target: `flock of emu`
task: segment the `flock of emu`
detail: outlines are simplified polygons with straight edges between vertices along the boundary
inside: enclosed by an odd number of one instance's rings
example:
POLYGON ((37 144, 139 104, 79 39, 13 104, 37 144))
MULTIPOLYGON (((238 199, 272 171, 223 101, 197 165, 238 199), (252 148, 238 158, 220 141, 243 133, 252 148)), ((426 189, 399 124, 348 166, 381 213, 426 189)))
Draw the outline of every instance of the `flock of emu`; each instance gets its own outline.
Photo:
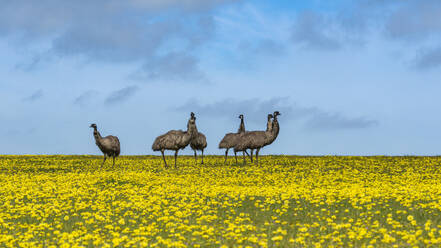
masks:
MULTIPOLYGON (((235 159, 237 164, 237 152, 242 152, 244 165, 245 163, 245 154, 250 157, 251 162, 253 162, 253 153, 256 149, 256 162, 258 165, 258 157, 260 149, 272 143, 277 138, 279 131, 279 124, 277 118, 280 114, 277 110, 272 114, 268 114, 266 131, 245 131, 244 116, 240 115, 240 126, 237 133, 227 133, 219 144, 219 149, 226 149, 225 154, 225 162, 226 164, 229 149, 234 148, 235 159), (246 152, 249 148, 250 153, 246 152)), ((161 151, 165 166, 168 167, 164 154, 164 150, 171 150, 175 151, 174 157, 176 166, 178 151, 190 145, 194 152, 195 161, 197 162, 197 150, 201 151, 202 155, 202 160, 201 164, 203 164, 203 154, 204 150, 207 146, 206 138, 204 134, 199 132, 196 126, 196 119, 195 115, 192 111, 187 124, 187 131, 177 130, 172 130, 156 138, 152 146, 152 151, 161 151)), ((115 158, 119 156, 120 152, 120 143, 118 137, 110 135, 103 138, 98 131, 96 123, 89 126, 94 129, 94 137, 97 145, 104 155, 103 165, 108 157, 113 157, 113 167, 115 164, 115 158)))

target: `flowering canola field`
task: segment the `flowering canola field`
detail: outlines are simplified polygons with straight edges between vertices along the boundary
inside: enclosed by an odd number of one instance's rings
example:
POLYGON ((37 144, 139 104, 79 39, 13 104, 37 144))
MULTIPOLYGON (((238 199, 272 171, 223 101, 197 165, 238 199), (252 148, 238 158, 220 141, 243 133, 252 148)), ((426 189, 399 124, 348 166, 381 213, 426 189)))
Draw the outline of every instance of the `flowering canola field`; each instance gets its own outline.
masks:
MULTIPOLYGON (((100 169, 102 158, 97 156, 0 156, 0 247, 199 247, 435 247, 441 245, 441 157, 338 157, 262 156, 260 165, 224 164, 222 156, 207 156, 204 165, 195 165, 193 158, 183 156, 178 159, 178 168, 164 169, 162 158, 154 156, 122 156, 117 161, 117 165, 113 168, 110 162, 100 169)), ((169 157, 169 163, 173 165, 173 159, 169 157)))

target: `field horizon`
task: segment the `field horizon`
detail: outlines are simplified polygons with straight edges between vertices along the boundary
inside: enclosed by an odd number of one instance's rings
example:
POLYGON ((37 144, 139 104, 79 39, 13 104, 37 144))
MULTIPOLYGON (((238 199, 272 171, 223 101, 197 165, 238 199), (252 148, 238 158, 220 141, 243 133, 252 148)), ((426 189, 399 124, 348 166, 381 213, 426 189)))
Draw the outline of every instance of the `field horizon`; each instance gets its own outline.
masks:
MULTIPOLYGON (((274 156, 289 157, 352 157, 421 157, 441 157, 441 154, 427 155, 410 154, 396 155, 379 154, 367 155, 358 155, 336 154, 310 155, 306 154, 259 154, 259 158, 262 157, 274 156)), ((29 157, 36 156, 40 156, 55 157, 60 156, 73 157, 77 156, 80 157, 103 158, 103 155, 95 154, 0 154, 0 158, 5 157, 12 156, 10 157, 19 156, 29 157)), ((151 157, 163 157, 159 154, 124 154, 126 155, 121 155, 116 158, 116 162, 119 158, 142 157, 148 158, 151 157)), ((226 155, 214 154, 204 154, 204 158, 207 157, 224 158, 226 155)), ((187 158, 194 158, 194 155, 188 154, 178 154, 178 160, 180 157, 187 158)), ((172 158, 175 156, 172 154, 164 154, 168 158, 172 158)), ((228 158, 234 158, 234 152, 232 155, 229 151, 228 158)), ((237 153, 237 157, 242 159, 242 154, 237 153)), ((198 159, 201 157, 199 152, 198 154, 198 159)), ((247 156, 249 163, 249 157, 247 156)))

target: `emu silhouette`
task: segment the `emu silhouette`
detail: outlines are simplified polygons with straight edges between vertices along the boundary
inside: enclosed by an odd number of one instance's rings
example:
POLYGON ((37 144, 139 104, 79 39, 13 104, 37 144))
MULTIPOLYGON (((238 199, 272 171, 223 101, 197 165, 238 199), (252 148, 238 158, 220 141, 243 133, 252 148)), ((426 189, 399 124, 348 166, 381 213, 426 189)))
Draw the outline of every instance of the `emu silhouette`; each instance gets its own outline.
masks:
MULTIPOLYGON (((242 113, 241 115, 239 115, 240 120, 241 120, 239 129, 238 129, 237 133, 227 133, 224 137, 220 142, 218 147, 220 148, 218 149, 226 149, 225 154, 225 159, 224 163, 226 163, 229 149, 235 147, 239 141, 240 135, 246 132, 244 122, 244 117, 242 113)), ((237 164, 237 153, 238 152, 234 151, 236 162, 237 164)), ((246 151, 245 149, 244 154, 246 151)), ((247 155, 249 155, 248 152, 247 155)))
MULTIPOLYGON (((274 115, 270 114, 268 116, 267 127, 267 131, 256 131, 246 132, 240 136, 239 142, 234 148, 235 151, 243 151, 247 149, 251 149, 251 159, 253 155, 253 150, 256 149, 256 162, 258 165, 258 155, 261 148, 272 143, 276 138, 279 132, 279 126, 277 116, 281 114, 275 110, 274 115), (273 118, 273 121, 270 120, 273 118)), ((244 157, 244 165, 245 163, 245 155, 244 157)))
MULTIPOLYGON (((197 163, 197 150, 200 150, 202 154, 202 159, 201 164, 204 164, 203 158, 204 156, 203 154, 204 150, 207 146, 206 136, 202 133, 197 130, 197 126, 196 128, 196 133, 195 137, 191 140, 190 145, 194 152, 194 154, 196 165, 197 163)), ((195 119, 196 121, 196 116, 195 118, 193 114, 194 121, 195 119)))
POLYGON ((97 129, 97 125, 95 124, 91 124, 90 127, 94 129, 94 133, 93 133, 96 144, 103 153, 104 155, 104 159, 102 164, 103 166, 106 160, 106 156, 114 158, 113 159, 113 167, 115 164, 115 158, 119 156, 120 152, 120 143, 118 137, 110 135, 103 138, 97 129))
POLYGON ((171 150, 175 151, 174 157, 175 159, 175 169, 177 166, 177 157, 179 149, 183 149, 190 144, 191 140, 195 138, 197 131, 195 120, 196 120, 193 111, 189 120, 187 124, 187 131, 177 130, 172 130, 164 134, 157 137, 152 145, 152 151, 161 151, 164 162, 166 169, 168 166, 164 154, 164 150, 171 150))

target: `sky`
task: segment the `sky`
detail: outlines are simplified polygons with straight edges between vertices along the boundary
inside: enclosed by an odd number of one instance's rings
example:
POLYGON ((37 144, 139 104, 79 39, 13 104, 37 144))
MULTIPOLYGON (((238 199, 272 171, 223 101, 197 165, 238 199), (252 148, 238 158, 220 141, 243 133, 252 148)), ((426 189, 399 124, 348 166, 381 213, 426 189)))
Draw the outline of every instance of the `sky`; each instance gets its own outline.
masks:
MULTIPOLYGON (((220 0, 120 0, 72 1, 41 0, 37 6, 33 0, 3 0, 0 6, 0 142, 0 154, 101 154, 94 141, 90 123, 96 123, 102 135, 117 135, 121 141, 121 155, 156 154, 150 149, 155 137, 173 129, 185 129, 190 112, 196 113, 198 130, 207 136, 208 146, 205 154, 224 154, 216 147, 226 133, 235 132, 239 126, 238 114, 244 114, 246 130, 265 130, 267 113, 279 110, 280 133, 274 143, 262 149, 261 154, 336 155, 441 155, 441 117, 439 113, 441 84, 441 0, 350 0, 272 1, 220 0)), ((193 154, 188 146, 181 154, 193 154)))

